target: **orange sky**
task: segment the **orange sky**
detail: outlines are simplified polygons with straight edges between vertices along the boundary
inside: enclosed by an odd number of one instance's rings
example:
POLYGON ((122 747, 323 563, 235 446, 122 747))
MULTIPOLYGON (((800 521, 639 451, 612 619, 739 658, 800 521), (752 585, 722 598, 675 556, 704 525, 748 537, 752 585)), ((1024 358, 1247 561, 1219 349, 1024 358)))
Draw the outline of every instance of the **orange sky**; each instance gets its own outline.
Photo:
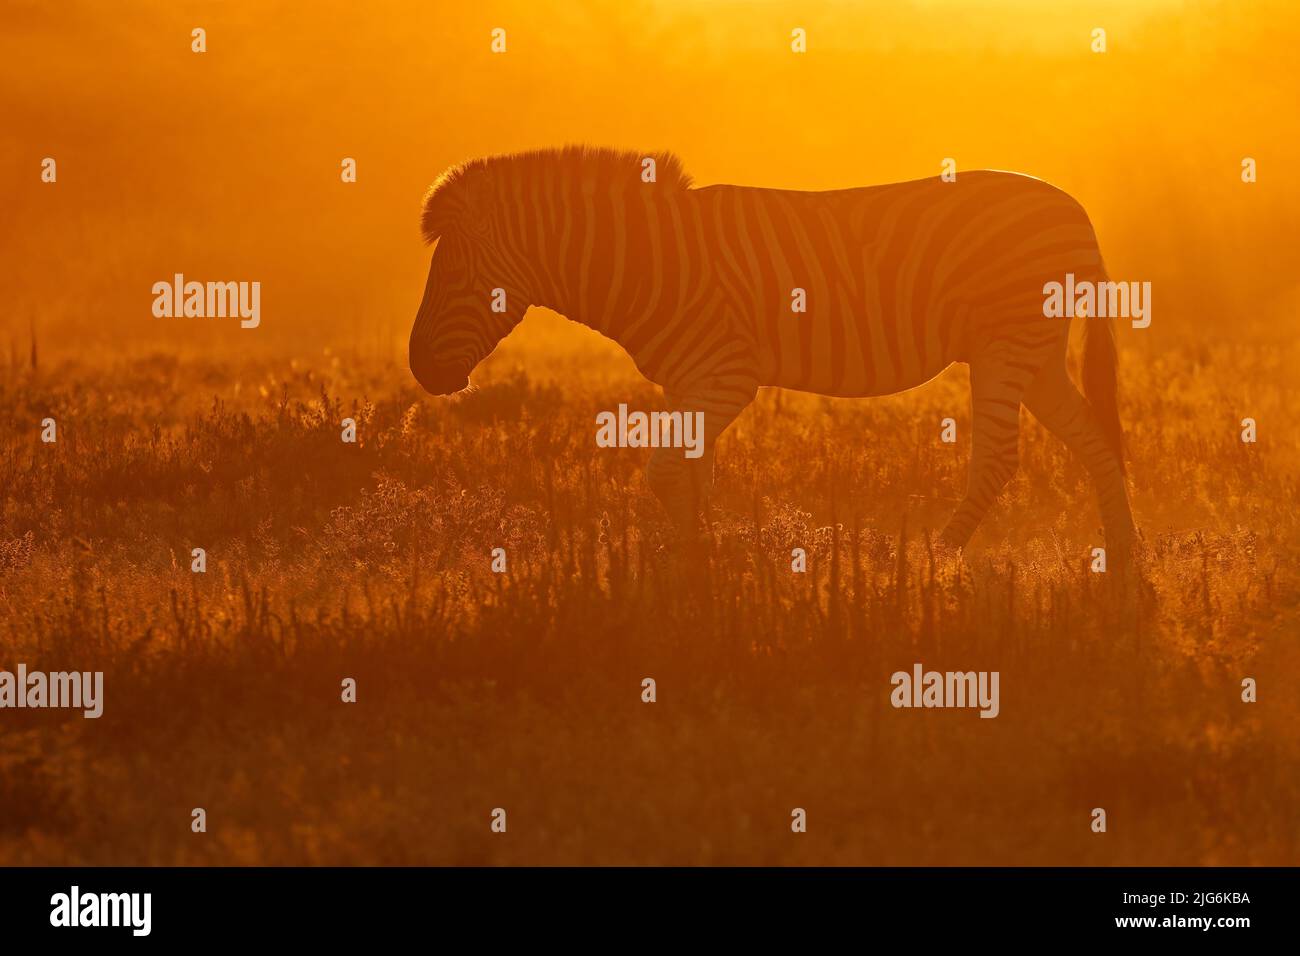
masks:
POLYGON ((570 142, 675 150, 700 184, 723 182, 815 189, 933 176, 948 155, 962 168, 1008 168, 1048 179, 1077 195, 1091 212, 1113 277, 1153 281, 1155 318, 1146 338, 1124 337, 1125 347, 1152 348, 1174 335, 1215 335, 1248 322, 1292 334, 1299 305, 1295 237, 1300 191, 1292 174, 1298 142, 1294 105, 1300 98, 1294 59, 1300 6, 1284 0, 1251 3, 1163 0, 1087 3, 1012 0, 834 3, 728 2, 469 3, 72 2, 8 1, 0 14, 0 192, 3 208, 0 349, 24 347, 33 321, 46 354, 82 347, 171 349, 364 347, 401 357, 428 263, 416 226, 422 191, 443 167, 471 156, 570 142), (150 286, 178 271, 192 278, 261 281, 263 318, 259 330, 153 318, 150 286), (345 155, 358 159, 359 182, 342 185, 338 165, 345 155), (47 155, 58 160, 58 184, 40 183, 40 162, 47 155), (1259 162, 1259 183, 1240 183, 1243 156, 1259 162), (790 53, 790 29, 808 30, 808 53, 790 53), (507 29, 508 53, 490 53, 490 30, 507 29), (190 52, 190 29, 207 29, 208 53, 190 52), (1091 53, 1090 30, 1107 28, 1108 53, 1091 53))

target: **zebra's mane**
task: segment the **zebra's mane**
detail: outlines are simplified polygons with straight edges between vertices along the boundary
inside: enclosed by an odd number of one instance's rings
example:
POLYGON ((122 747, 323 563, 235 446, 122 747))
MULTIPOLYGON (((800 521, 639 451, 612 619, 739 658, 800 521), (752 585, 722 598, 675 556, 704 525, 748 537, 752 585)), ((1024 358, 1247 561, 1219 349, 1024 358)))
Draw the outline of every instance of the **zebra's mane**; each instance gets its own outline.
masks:
POLYGON ((655 178, 661 189, 668 192, 683 192, 691 187, 692 181, 678 157, 670 152, 640 153, 630 150, 575 145, 558 148, 535 150, 478 158, 451 167, 436 179, 425 195, 420 227, 426 242, 434 242, 452 219, 457 200, 471 182, 492 196, 502 187, 539 179, 611 188, 640 180, 643 159, 651 156, 655 161, 655 178))

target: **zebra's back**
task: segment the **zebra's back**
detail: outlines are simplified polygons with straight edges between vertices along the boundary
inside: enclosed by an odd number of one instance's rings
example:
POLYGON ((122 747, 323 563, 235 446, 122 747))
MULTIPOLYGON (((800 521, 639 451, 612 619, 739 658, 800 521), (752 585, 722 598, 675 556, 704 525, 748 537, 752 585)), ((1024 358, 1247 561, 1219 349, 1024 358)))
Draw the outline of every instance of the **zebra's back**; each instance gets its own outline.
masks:
POLYGON ((697 252, 707 259, 706 275, 719 287, 738 335, 752 343, 763 383, 832 395, 859 396, 886 394, 922 384, 996 335, 1067 335, 1065 323, 1042 317, 1042 286, 1066 273, 1097 274, 1101 264, 1092 227, 1077 201, 1041 180, 1008 172, 962 172, 953 183, 936 178, 829 192, 806 192, 718 185, 692 190, 686 196, 700 228, 697 252))

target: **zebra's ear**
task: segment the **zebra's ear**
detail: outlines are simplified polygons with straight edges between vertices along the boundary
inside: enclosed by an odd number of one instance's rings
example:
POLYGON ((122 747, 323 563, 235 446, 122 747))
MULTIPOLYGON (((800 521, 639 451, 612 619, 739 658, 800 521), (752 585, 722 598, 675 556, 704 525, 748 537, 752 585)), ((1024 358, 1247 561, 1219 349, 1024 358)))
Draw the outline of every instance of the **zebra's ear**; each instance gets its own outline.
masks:
POLYGON ((426 244, 432 244, 441 236, 446 228, 445 205, 434 188, 426 195, 422 209, 421 218, 421 232, 426 244))
POLYGON ((488 233, 487 220, 493 208, 494 184, 486 171, 470 167, 459 169, 443 176, 431 187, 425 198, 421 220, 422 233, 428 244, 450 232, 474 234, 488 233))
POLYGON ((464 178, 462 194, 463 204, 460 213, 458 225, 463 229, 471 233, 486 232, 486 222, 492 210, 493 201, 493 185, 486 171, 476 171, 464 178))

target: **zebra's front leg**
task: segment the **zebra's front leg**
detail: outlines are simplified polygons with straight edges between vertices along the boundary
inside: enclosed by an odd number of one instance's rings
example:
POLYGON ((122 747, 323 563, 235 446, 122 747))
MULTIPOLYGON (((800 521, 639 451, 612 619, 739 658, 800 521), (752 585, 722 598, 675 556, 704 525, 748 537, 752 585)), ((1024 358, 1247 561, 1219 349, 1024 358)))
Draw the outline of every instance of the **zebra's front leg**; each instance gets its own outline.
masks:
POLYGON ((690 434, 695 440, 694 447, 659 447, 651 456, 647 469, 648 484, 665 508, 677 532, 689 542, 697 538, 701 527, 701 514, 707 512, 708 498, 712 488, 714 453, 717 439, 755 397, 758 386, 751 377, 744 375, 715 377, 701 386, 665 394, 670 412, 681 413, 684 435, 689 415, 690 434))

